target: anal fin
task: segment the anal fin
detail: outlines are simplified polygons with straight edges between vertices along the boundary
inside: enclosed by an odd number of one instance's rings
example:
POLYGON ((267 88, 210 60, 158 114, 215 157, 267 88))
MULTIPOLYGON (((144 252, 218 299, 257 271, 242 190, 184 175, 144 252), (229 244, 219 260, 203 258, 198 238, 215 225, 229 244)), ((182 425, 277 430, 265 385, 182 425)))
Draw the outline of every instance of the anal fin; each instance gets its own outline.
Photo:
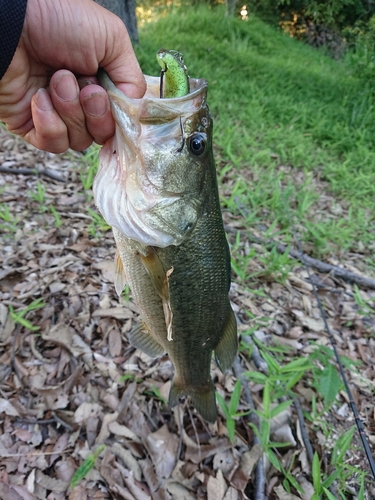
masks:
POLYGON ((157 342, 146 325, 140 320, 132 329, 129 334, 129 341, 132 346, 139 349, 151 357, 156 357, 160 356, 165 353, 165 349, 157 342))
POLYGON ((227 319, 226 323, 223 330, 223 334, 218 344, 215 349, 215 358, 218 365, 221 371, 223 372, 226 370, 230 369, 234 361, 238 351, 238 341, 236 320, 232 309, 230 309, 227 319))

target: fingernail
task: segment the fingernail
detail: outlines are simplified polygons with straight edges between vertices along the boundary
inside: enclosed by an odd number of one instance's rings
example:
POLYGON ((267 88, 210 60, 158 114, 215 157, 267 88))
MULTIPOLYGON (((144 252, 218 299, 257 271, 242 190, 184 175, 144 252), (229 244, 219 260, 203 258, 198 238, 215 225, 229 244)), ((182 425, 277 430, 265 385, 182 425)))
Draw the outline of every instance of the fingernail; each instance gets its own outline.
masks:
POLYGON ((43 111, 51 111, 54 109, 49 95, 46 89, 42 88, 40 88, 36 93, 35 97, 35 101, 38 108, 43 111))
POLYGON ((55 83, 54 87, 57 94, 60 98, 66 101, 72 101, 78 98, 79 89, 76 81, 74 77, 70 75, 64 75, 55 83))
POLYGON ((100 93, 94 93, 84 99, 83 102, 84 111, 88 114, 95 117, 100 117, 104 115, 108 108, 108 102, 104 94, 100 93))

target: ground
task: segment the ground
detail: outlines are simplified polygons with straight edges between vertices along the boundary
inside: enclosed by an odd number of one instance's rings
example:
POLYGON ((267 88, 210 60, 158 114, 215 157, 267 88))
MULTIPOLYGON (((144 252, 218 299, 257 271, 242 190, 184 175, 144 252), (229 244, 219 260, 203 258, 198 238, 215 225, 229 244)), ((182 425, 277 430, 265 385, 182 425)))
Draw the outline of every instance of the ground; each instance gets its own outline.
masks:
MULTIPOLYGON (((155 360, 131 347, 126 336, 138 317, 137 308, 128 292, 118 299, 113 286, 115 245, 110 231, 97 216, 91 192, 81 185, 88 181, 87 155, 71 152, 61 156, 40 152, 0 128, 0 165, 4 168, 46 169, 62 178, 56 181, 47 176, 0 174, 0 259, 2 266, 0 273, 0 496, 3 500, 122 499, 255 499, 263 487, 270 500, 310 499, 314 491, 311 470, 301 429, 305 427, 309 439, 320 460, 321 475, 326 478, 339 467, 347 474, 345 498, 357 498, 362 471, 369 469, 356 432, 341 464, 332 465, 332 449, 338 437, 355 424, 346 393, 341 389, 334 402, 325 407, 322 394, 329 398, 322 376, 316 383, 317 372, 326 374, 330 361, 329 342, 305 267, 299 262, 286 263, 285 275, 263 271, 265 247, 251 239, 240 215, 224 211, 223 218, 232 247, 247 254, 254 249, 258 257, 246 261, 245 275, 255 274, 250 287, 237 276, 229 294, 238 320, 242 348, 233 372, 222 374, 212 361, 212 374, 217 390, 227 405, 220 405, 218 423, 207 425, 186 401, 172 411, 166 403, 173 373, 168 356, 155 360), (276 378, 297 376, 295 371, 276 372, 290 360, 314 363, 315 371, 306 367, 292 388, 305 414, 298 418, 296 401, 268 421, 270 428, 265 440, 290 443, 263 455, 265 477, 256 479, 254 466, 262 453, 249 422, 248 410, 253 406, 265 414, 265 383, 261 371, 270 373, 270 392, 276 397, 276 378), (70 480, 88 456, 92 462, 73 488, 70 480), (282 487, 284 474, 276 469, 279 463, 289 472, 290 494, 282 487), (238 403, 235 396, 241 388, 235 381, 244 374, 244 386, 238 403), (274 356, 270 361, 261 349, 264 344, 274 356), (293 479, 305 490, 301 493, 293 486, 293 479), (278 462, 270 464, 269 457, 276 456, 278 462)), ((375 446, 375 351, 374 318, 365 307, 375 296, 374 290, 361 289, 328 275, 312 270, 340 356, 359 362, 345 370, 373 454, 375 446)), ((359 251, 330 262, 358 274, 365 274, 366 267, 359 251)), ((374 484, 368 475, 365 479, 364 498, 373 499, 374 484)), ((224 197, 231 191, 231 177, 222 179, 221 192, 224 197)), ((332 206, 323 184, 321 202, 332 206)), ((340 379, 330 373, 328 382, 341 387, 340 379)), ((343 491, 340 480, 335 480, 331 492, 343 491)), ((284 400, 277 397, 270 408, 284 400)))

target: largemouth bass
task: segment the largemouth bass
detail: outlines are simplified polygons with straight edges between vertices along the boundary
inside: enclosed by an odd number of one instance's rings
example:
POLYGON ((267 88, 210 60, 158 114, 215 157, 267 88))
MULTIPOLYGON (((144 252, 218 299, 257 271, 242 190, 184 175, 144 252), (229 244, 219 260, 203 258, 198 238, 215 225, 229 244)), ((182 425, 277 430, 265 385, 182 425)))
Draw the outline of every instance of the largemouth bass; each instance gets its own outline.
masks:
POLYGON ((115 286, 119 295, 127 282, 141 313, 141 319, 129 334, 131 344, 153 357, 168 353, 175 371, 169 397, 170 406, 176 405, 180 397, 189 396, 197 411, 208 421, 214 422, 216 418, 215 388, 210 373, 210 365, 213 351, 218 365, 222 371, 230 368, 236 355, 238 346, 236 322, 228 297, 230 282, 230 257, 222 220, 212 148, 212 120, 206 103, 207 83, 204 79, 189 79, 189 94, 174 98, 160 98, 160 78, 146 76, 147 91, 143 99, 131 99, 118 90, 102 70, 98 75, 101 85, 107 90, 116 124, 116 134, 102 147, 99 170, 93 186, 96 204, 108 224, 112 226, 117 248, 115 286))

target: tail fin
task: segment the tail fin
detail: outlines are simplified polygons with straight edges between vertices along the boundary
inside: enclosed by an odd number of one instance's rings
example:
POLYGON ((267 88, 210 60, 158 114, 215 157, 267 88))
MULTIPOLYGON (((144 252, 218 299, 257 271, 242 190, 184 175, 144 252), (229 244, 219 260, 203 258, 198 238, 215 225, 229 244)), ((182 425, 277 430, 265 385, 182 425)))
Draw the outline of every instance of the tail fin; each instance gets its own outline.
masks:
POLYGON ((210 423, 215 423, 217 418, 217 411, 215 397, 215 387, 212 380, 206 385, 198 387, 188 387, 178 383, 174 380, 171 387, 169 397, 169 405, 172 407, 179 403, 179 398, 186 396, 190 396, 193 405, 201 416, 210 423))

